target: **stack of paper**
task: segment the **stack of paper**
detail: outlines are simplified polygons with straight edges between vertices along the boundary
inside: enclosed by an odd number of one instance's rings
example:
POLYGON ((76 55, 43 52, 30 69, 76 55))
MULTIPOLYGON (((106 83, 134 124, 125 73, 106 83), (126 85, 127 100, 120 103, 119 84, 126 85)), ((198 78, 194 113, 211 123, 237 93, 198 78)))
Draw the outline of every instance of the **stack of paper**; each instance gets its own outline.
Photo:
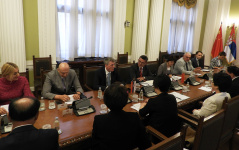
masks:
POLYGON ((200 89, 208 92, 212 91, 212 88, 210 87, 203 86, 198 89, 200 89))
POLYGON ((176 99, 177 102, 181 102, 180 101, 188 99, 189 97, 181 94, 177 92, 171 92, 173 93, 168 93, 174 95, 176 99))
POLYGON ((131 107, 131 108, 136 110, 139 111, 140 107, 140 103, 135 103, 137 104, 133 104, 131 107))
POLYGON ((143 86, 153 86, 153 80, 148 80, 144 82, 141 82, 139 83, 143 86))

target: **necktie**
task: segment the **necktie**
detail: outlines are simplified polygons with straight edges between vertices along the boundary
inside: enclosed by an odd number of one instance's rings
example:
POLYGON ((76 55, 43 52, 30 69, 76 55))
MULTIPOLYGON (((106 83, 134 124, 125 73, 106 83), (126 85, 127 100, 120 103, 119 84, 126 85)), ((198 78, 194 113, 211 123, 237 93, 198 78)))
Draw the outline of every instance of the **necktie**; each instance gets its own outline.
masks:
POLYGON ((143 75, 143 71, 141 66, 140 71, 140 77, 144 76, 143 75))
POLYGON ((64 90, 65 91, 66 91, 65 82, 64 78, 62 78, 62 82, 64 90))
POLYGON ((107 76, 107 82, 106 86, 110 86, 111 83, 110 78, 111 73, 108 73, 107 76))
POLYGON ((188 66, 186 61, 186 69, 188 72, 188 66))

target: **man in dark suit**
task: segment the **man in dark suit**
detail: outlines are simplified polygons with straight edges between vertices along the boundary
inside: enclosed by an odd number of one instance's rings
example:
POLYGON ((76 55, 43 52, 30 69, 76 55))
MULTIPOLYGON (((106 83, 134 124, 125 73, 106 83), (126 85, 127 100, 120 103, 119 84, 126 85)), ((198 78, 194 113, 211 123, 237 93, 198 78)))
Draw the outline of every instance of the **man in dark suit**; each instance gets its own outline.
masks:
POLYGON ((67 95, 74 94, 73 97, 75 100, 80 99, 80 94, 83 93, 83 90, 81 86, 75 71, 72 69, 70 69, 69 65, 63 61, 56 70, 53 70, 46 75, 46 78, 44 83, 42 92, 42 96, 47 99, 56 99, 64 101, 67 101, 71 98, 67 95), (72 88, 73 86, 75 91, 72 91, 72 88))
POLYGON ((98 70, 97 70, 96 74, 95 79, 94 89, 97 90, 98 90, 100 86, 102 90, 105 90, 106 87, 117 81, 121 82, 121 79, 117 72, 116 68, 115 67, 115 63, 116 61, 112 58, 109 57, 104 60, 104 66, 98 70))
POLYGON ((203 69, 204 68, 204 64, 203 59, 200 59, 204 56, 203 55, 202 51, 197 51, 195 57, 191 59, 193 67, 195 68, 200 67, 203 69))
POLYGON ((230 66, 226 68, 228 69, 227 70, 226 73, 231 76, 232 80, 232 84, 230 88, 227 92, 230 94, 231 98, 235 97, 235 96, 239 95, 239 68, 235 66, 230 66))
POLYGON ((119 83, 114 83, 108 87, 105 91, 104 96, 104 102, 111 111, 107 114, 101 115, 96 115, 94 119, 92 135, 93 150, 131 150, 137 147, 141 149, 145 149, 151 146, 151 144, 148 138, 144 127, 140 119, 138 114, 133 112, 126 112, 121 109, 126 105, 128 100, 128 96, 127 89, 119 83))
POLYGON ((138 63, 132 65, 130 71, 130 80, 131 82, 134 78, 137 82, 139 82, 147 80, 152 80, 154 78, 151 72, 147 66, 148 57, 144 55, 141 55, 138 60, 138 63))
POLYGON ((9 111, 8 115, 9 119, 13 124, 12 131, 9 135, 0 139, 0 149, 3 150, 15 150, 19 149, 24 150, 55 150, 59 149, 58 138, 59 136, 57 130, 53 129, 36 129, 33 125, 37 119, 38 118, 40 103, 38 99, 32 98, 28 97, 30 98, 21 98, 13 100, 11 102, 9 106, 9 111))

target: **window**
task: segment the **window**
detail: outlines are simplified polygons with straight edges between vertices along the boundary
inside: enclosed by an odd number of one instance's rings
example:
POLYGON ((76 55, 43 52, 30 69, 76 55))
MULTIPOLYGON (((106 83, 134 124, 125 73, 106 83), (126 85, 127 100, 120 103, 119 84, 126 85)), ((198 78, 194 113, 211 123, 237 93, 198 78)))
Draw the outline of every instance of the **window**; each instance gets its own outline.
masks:
POLYGON ((193 44, 193 38, 194 30, 196 15, 196 7, 195 7, 188 9, 187 10, 185 6, 180 6, 175 2, 173 2, 172 5, 170 21, 169 39, 168 42, 168 53, 185 52, 193 52, 192 46, 193 44))
POLYGON ((107 57, 111 56, 112 46, 112 27, 113 21, 112 14, 113 14, 112 10, 113 4, 112 0, 57 0, 58 21, 58 30, 59 48, 57 51, 57 58, 61 60, 74 60, 75 57, 83 56, 90 57, 107 57))

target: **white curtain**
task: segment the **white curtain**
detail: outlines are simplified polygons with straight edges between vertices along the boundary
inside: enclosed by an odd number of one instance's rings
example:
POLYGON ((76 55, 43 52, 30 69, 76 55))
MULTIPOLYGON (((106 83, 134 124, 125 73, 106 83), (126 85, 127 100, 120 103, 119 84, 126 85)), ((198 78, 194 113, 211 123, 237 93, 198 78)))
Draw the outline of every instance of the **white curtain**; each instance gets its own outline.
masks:
POLYGON ((168 53, 183 52, 191 52, 193 51, 192 47, 193 43, 193 39, 195 22, 196 14, 196 7, 195 7, 188 9, 187 10, 185 6, 180 6, 176 3, 174 2, 173 1, 171 10, 170 27, 169 34, 168 49, 168 53))
POLYGON ((135 0, 134 17, 133 38, 132 36, 132 49, 131 60, 135 60, 137 61, 140 56, 145 54, 146 44, 147 31, 148 13, 149 0, 135 0))
POLYGON ((23 12, 23 7, 22 0, 0 0, 0 51, 1 61, 0 65, 2 66, 4 63, 8 62, 12 62, 17 64, 20 72, 26 72, 26 62, 25 41, 24 29, 23 12))
POLYGON ((59 29, 57 35, 59 35, 58 39, 60 40, 60 45, 58 50, 57 48, 57 60, 72 60, 76 57, 82 56, 89 57, 107 57, 112 56, 112 43, 113 9, 113 0, 57 0, 57 4, 58 14, 57 18, 58 22, 57 24, 59 29))
POLYGON ((49 57, 50 54, 52 58, 52 63, 55 64, 56 62, 56 19, 56 0, 38 0, 38 19, 39 37, 39 57, 49 57))

